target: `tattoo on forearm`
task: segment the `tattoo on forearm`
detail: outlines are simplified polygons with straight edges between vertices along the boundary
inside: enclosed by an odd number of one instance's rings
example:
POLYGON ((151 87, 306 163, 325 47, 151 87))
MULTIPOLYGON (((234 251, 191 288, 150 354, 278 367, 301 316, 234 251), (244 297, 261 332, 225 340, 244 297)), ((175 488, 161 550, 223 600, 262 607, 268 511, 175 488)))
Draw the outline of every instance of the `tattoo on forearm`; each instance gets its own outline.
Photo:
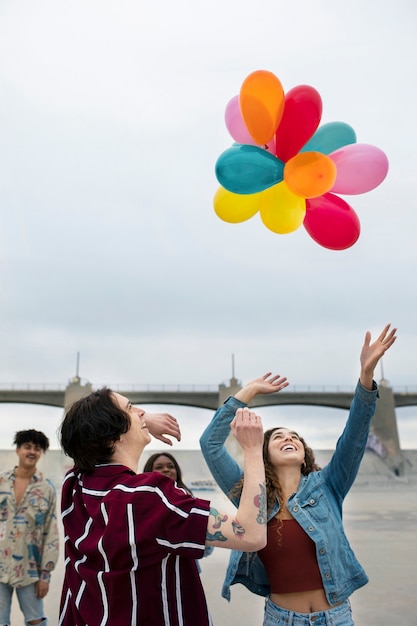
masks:
MULTIPOLYGON (((214 517, 213 528, 218 529, 220 528, 221 524, 227 521, 228 517, 227 515, 219 512, 216 508, 210 507, 210 516, 214 517)), ((219 530, 216 532, 212 533, 208 531, 206 535, 207 540, 212 541, 220 541, 224 542, 227 541, 227 537, 219 530)))
POLYGON ((245 530, 236 519, 232 521, 232 526, 233 532, 238 538, 242 538, 246 531, 245 530))
POLYGON ((227 541, 227 537, 225 537, 220 531, 214 532, 216 533, 211 533, 208 531, 207 530, 206 539, 210 541, 220 541, 224 542, 227 541))
POLYGON ((266 492, 265 483, 259 485, 261 490, 259 494, 254 498, 254 504, 258 509, 257 522, 260 524, 267 524, 267 517, 266 496, 266 492))
POLYGON ((211 507, 210 510, 210 515, 214 517, 215 518, 215 522, 213 525, 214 528, 220 528, 220 527, 222 523, 227 521, 228 517, 226 514, 224 514, 220 513, 217 509, 211 507))

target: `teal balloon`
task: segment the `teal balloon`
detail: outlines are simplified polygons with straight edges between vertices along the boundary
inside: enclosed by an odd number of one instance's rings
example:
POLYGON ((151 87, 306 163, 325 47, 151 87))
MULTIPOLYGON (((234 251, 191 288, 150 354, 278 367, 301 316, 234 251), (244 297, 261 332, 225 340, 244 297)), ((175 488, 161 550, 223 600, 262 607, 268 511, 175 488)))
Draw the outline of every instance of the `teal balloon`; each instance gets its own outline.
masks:
POLYGON ((352 127, 343 122, 331 122, 320 126, 307 143, 303 147, 301 152, 314 151, 326 154, 330 154, 334 151, 346 145, 356 143, 356 134, 352 127))
POLYGON ((257 193, 275 185, 283 180, 284 163, 266 150, 257 146, 245 144, 235 144, 221 154, 216 163, 215 168, 216 177, 221 186, 231 192, 239 194, 250 194, 257 193))

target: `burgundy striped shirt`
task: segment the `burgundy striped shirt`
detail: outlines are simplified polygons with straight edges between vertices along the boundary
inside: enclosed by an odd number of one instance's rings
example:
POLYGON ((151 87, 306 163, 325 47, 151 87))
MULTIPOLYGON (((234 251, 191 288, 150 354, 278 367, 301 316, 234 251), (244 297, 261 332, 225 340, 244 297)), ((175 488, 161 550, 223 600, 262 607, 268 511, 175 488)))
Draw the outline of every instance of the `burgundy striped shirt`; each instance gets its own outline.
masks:
POLYGON ((65 534, 65 571, 60 610, 59 626, 210 626, 211 621, 195 560, 203 556, 210 505, 209 501, 194 498, 181 489, 169 478, 159 473, 136 474, 123 465, 107 464, 97 466, 92 474, 77 473, 75 469, 67 473, 62 490, 62 516, 65 534))

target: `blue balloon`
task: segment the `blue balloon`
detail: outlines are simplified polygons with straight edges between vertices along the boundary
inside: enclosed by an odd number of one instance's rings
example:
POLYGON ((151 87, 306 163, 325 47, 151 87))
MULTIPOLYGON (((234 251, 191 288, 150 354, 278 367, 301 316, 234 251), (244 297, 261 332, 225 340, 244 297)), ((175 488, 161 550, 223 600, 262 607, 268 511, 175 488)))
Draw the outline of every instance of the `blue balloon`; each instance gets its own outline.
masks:
POLYGON ((257 146, 245 144, 235 144, 221 154, 216 163, 215 170, 216 176, 220 185, 231 192, 239 194, 250 194, 257 193, 275 185, 283 180, 284 163, 276 157, 264 149, 257 146))
POLYGON ((307 143, 303 147, 301 152, 314 151, 326 154, 330 154, 334 151, 346 145, 356 143, 356 134, 352 127, 343 122, 331 122, 320 126, 307 143))

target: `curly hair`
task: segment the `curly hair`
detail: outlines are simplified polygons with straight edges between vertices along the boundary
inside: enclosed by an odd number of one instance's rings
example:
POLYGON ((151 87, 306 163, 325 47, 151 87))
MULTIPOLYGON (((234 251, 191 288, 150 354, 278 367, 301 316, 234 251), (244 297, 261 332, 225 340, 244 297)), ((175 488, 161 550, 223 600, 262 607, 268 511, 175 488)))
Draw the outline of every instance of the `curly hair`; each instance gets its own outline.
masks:
POLYGON ((45 453, 49 447, 49 440, 47 436, 42 432, 34 429, 29 429, 16 432, 13 443, 19 449, 23 444, 28 443, 32 443, 37 446, 39 446, 45 453))
MULTIPOLYGON (((269 458, 269 442, 271 437, 274 432, 283 427, 275 427, 264 432, 263 455, 266 480, 267 508, 270 512, 278 498, 280 505, 280 513, 282 514, 284 502, 283 492, 274 467, 269 458)), ((301 473, 306 476, 310 473, 322 469, 316 464, 313 450, 307 444, 304 439, 294 432, 303 446, 305 455, 304 462, 301 467, 301 473)), ((230 495, 233 498, 238 498, 242 492, 244 476, 242 477, 231 490, 230 495)))
MULTIPOLYGON (((266 478, 267 504, 269 510, 270 510, 278 498, 280 505, 280 510, 282 511, 284 502, 283 499, 282 489, 276 474, 274 467, 270 461, 268 451, 270 438, 274 432, 283 427, 275 427, 264 432, 263 456, 266 478)), ((294 432, 303 446, 305 455, 304 458, 304 462, 301 467, 301 474, 305 476, 312 472, 320 470, 320 467, 316 464, 313 450, 307 445, 306 441, 295 432, 294 432)))

